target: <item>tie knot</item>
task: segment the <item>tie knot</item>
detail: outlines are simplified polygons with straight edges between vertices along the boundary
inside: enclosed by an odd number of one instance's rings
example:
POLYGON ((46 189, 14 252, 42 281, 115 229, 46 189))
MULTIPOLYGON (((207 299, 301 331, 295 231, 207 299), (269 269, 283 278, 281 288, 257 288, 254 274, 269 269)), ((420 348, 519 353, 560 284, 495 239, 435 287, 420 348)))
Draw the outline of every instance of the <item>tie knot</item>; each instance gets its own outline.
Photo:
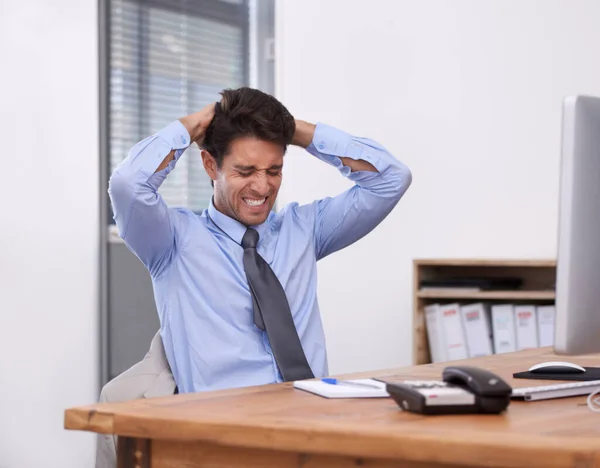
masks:
POLYGON ((242 246, 244 249, 251 248, 255 249, 258 243, 259 238, 259 234, 256 230, 252 228, 248 228, 245 233, 242 240, 242 246))

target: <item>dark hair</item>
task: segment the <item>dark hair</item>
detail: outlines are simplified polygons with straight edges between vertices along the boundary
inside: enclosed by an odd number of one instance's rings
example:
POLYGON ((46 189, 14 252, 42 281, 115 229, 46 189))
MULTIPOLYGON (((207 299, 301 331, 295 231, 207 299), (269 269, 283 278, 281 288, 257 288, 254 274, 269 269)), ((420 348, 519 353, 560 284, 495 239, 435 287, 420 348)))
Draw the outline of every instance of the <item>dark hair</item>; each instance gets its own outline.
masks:
POLYGON ((295 129, 295 120, 283 104, 273 97, 259 90, 246 87, 236 89, 226 89, 221 92, 222 98, 215 108, 215 117, 207 129, 202 147, 210 153, 216 160, 217 166, 221 167, 224 158, 228 153, 231 144, 235 139, 243 137, 254 137, 261 140, 273 142, 281 145, 285 152, 294 135, 295 129))

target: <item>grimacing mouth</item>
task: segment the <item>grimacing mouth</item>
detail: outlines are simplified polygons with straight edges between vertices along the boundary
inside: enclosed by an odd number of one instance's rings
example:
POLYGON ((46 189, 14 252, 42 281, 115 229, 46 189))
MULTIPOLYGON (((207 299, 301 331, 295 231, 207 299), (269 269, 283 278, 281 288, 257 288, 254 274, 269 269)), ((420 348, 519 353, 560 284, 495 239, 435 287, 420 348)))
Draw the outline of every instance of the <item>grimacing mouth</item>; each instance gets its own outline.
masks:
POLYGON ((270 196, 267 196, 262 198, 246 197, 242 197, 242 199, 246 205, 250 206, 251 207, 256 207, 264 205, 269 197, 270 196))

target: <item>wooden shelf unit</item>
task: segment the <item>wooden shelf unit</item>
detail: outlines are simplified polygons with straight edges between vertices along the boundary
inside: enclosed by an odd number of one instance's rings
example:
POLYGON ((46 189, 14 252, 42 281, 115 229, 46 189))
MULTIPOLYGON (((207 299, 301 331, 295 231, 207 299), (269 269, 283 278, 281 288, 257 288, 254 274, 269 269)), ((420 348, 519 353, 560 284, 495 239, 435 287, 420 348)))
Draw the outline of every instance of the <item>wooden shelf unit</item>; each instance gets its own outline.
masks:
POLYGON ((555 299, 556 260, 537 260, 451 259, 414 259, 413 264, 414 271, 413 278, 413 361, 415 365, 431 363, 424 314, 424 309, 428 304, 454 302, 465 304, 482 301, 489 303, 553 304, 555 299), (488 291, 430 290, 420 291, 419 287, 421 280, 444 278, 460 278, 462 277, 476 278, 513 277, 522 279, 523 285, 519 290, 499 291, 488 291))

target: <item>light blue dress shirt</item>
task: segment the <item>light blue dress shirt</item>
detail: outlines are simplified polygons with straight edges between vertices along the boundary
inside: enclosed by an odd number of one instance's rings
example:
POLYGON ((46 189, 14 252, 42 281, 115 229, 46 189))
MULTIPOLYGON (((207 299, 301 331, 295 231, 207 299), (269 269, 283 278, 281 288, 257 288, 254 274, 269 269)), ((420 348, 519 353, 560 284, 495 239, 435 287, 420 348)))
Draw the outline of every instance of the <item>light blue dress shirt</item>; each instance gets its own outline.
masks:
MULTIPOLYGON (((266 333, 254 325, 252 299, 243 266, 241 240, 247 227, 216 210, 212 203, 201 215, 185 209, 167 207, 157 190, 190 144, 190 136, 179 120, 136 144, 111 176, 109 190, 119 235, 150 272, 166 355, 177 384, 181 393, 282 382, 266 333), (155 173, 158 166, 174 148, 176 156, 166 169, 155 173)), ((316 378, 328 375, 326 346, 317 297, 317 261, 355 242, 376 227, 394 207, 412 182, 410 170, 379 144, 369 139, 355 137, 327 125, 318 124, 312 142, 306 151, 336 168, 356 185, 339 195, 304 205, 291 203, 277 213, 272 212, 264 223, 255 227, 259 233, 258 253, 269 263, 285 290, 296 327, 309 364, 316 378), (379 172, 352 171, 337 156, 366 160, 379 172)))

